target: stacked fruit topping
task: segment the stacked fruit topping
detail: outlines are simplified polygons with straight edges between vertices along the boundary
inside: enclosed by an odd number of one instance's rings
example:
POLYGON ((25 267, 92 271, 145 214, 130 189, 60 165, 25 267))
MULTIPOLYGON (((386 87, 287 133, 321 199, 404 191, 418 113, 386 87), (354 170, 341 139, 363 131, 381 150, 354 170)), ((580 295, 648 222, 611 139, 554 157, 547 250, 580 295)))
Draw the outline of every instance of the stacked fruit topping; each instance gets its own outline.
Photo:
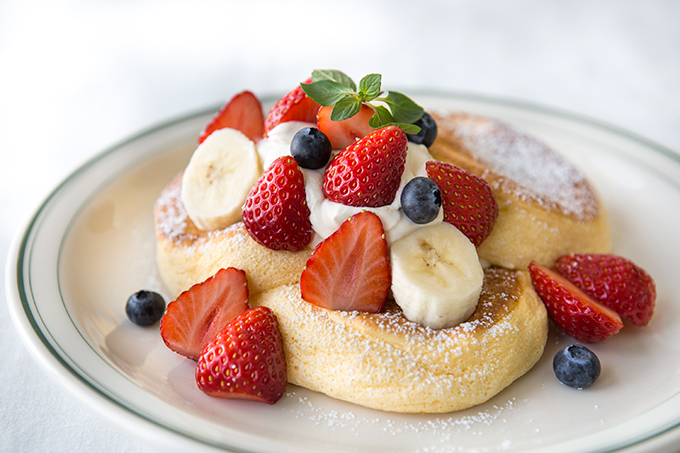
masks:
POLYGON ((161 320, 161 335, 166 345, 175 352, 197 362, 195 376, 198 387, 208 395, 226 398, 248 399, 273 403, 283 395, 287 382, 285 356, 276 318, 267 307, 249 308, 247 281, 244 271, 228 267, 219 271, 204 282, 194 285, 169 304, 161 320))
POLYGON ((610 337, 619 332, 624 325, 620 316, 629 317, 633 324, 640 326, 647 324, 651 318, 655 306, 656 294, 655 284, 647 273, 629 260, 619 256, 606 254, 571 254, 559 258, 556 262, 556 269, 551 269, 534 262, 530 264, 529 268, 535 289, 544 302, 552 321, 565 333, 583 342, 594 343, 610 337))
MULTIPOLYGON (((311 123, 316 121, 316 117, 320 107, 317 103, 304 93, 302 86, 298 86, 286 95, 277 101, 275 105, 270 110, 264 121, 264 134, 266 137, 272 129, 281 123, 292 121, 298 121, 311 123)), ((307 83, 312 81, 308 78, 307 83)))
POLYGON ((382 224, 378 216, 370 212, 363 212, 347 219, 337 231, 319 244, 309 259, 300 279, 300 286, 303 299, 323 308, 335 310, 353 310, 376 313, 381 310, 387 298, 391 283, 387 244, 384 235, 382 224))
POLYGON ((242 211, 243 223, 249 234, 260 244, 274 250, 298 251, 304 249, 312 239, 312 227, 308 217, 310 213, 306 201, 304 178, 295 160, 288 155, 275 160, 259 179, 247 196, 242 211))

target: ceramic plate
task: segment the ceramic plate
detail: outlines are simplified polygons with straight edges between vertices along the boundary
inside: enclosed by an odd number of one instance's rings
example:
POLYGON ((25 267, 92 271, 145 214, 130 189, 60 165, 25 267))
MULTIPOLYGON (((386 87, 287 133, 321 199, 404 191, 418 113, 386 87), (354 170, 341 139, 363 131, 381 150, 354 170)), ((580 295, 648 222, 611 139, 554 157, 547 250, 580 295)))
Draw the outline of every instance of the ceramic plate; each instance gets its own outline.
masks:
POLYGON ((97 156, 56 188, 15 241, 8 263, 7 287, 12 315, 25 343, 47 373, 91 407, 138 434, 176 448, 224 449, 236 452, 369 452, 532 451, 564 452, 662 448, 680 438, 680 380, 680 295, 676 290, 680 251, 677 230, 680 220, 680 158, 673 153, 624 132, 587 119, 521 103, 463 95, 424 94, 416 99, 427 108, 464 110, 496 117, 540 138, 565 156, 591 178, 610 213, 615 252, 630 258, 653 274, 659 290, 655 317, 646 329, 627 325, 619 335, 592 347, 603 364, 600 380, 582 392, 561 385, 552 374, 553 353, 574 340, 552 331, 543 358, 530 372, 487 403, 465 411, 441 415, 403 415, 370 410, 290 385, 284 398, 273 406, 241 401, 216 400, 200 393, 193 382, 194 365, 168 350, 162 343, 157 326, 140 328, 127 321, 123 308, 129 295, 144 287, 168 295, 159 279, 154 262, 153 204, 161 189, 189 161, 198 133, 216 110, 191 115, 143 133, 97 156))

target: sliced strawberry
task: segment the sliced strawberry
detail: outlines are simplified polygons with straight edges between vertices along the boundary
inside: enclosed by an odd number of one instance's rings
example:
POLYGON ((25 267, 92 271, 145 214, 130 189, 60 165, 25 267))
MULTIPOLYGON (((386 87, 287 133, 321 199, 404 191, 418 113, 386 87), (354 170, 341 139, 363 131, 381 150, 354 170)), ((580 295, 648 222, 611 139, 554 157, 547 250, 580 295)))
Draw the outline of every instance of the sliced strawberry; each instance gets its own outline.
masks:
POLYGON ((199 358, 195 373, 196 382, 200 390, 211 396, 223 398, 252 400, 273 404, 281 398, 287 385, 287 371, 282 341, 276 317, 269 308, 261 306, 244 312, 231 322, 203 349, 199 358))
POLYGON ((217 113, 200 134, 198 141, 200 145, 211 133, 218 129, 229 128, 238 130, 256 143, 264 136, 264 117, 261 104, 257 97, 250 91, 243 91, 235 96, 223 106, 221 110, 217 113))
POLYGON ((304 181, 304 177, 295 160, 290 156, 283 156, 276 159, 259 179, 246 198, 242 211, 243 222, 246 229, 252 238, 260 244, 273 250, 279 250, 298 251, 304 249, 312 239, 312 226, 309 219, 310 211, 307 205, 304 181))
POLYGON ((321 107, 317 116, 317 125, 318 129, 326 134, 331 142, 332 148, 337 150, 341 150, 352 144, 356 141, 370 134, 376 130, 368 124, 375 111, 366 105, 362 105, 361 109, 357 114, 350 118, 339 121, 335 121, 330 119, 333 107, 321 107))
POLYGON ((532 281, 537 293, 543 301, 551 319, 562 331, 580 341, 588 343, 594 343, 605 339, 617 333, 624 326, 618 314, 611 309, 598 303, 557 272, 551 269, 532 261, 529 266, 532 281))
POLYGON ((210 340, 228 323, 234 319, 248 308, 248 292, 246 275, 243 270, 228 268, 219 271, 213 276, 203 282, 193 286, 188 290, 179 295, 177 299, 168 304, 166 311, 161 320, 160 331, 165 344, 172 350, 192 360, 197 360, 201 351, 210 340))
POLYGON ((498 206, 489 184, 485 181, 468 171, 448 163, 437 161, 428 161, 426 165, 427 174, 438 186, 442 195, 442 205, 444 213, 444 221, 453 224, 477 247, 488 237, 495 222, 498 214, 498 206))
POLYGON ((357 311, 376 313, 382 309, 388 295, 391 283, 391 274, 388 257, 388 251, 381 220, 375 213, 365 211, 351 217, 342 224, 339 229, 317 246, 308 261, 300 279, 301 296, 304 300, 327 309, 357 311))
POLYGON ((334 157, 328 165, 324 173, 322 189, 325 197, 334 202, 357 207, 378 207, 388 205, 393 202, 401 181, 401 177, 404 171, 407 151, 407 141, 406 134, 396 126, 388 126, 377 130, 347 147, 334 157))
MULTIPOLYGON (((277 102, 270 110, 267 115, 264 122, 264 134, 265 136, 276 126, 281 123, 292 121, 300 121, 304 122, 315 123, 320 106, 305 93, 299 84, 297 87, 280 99, 277 102)), ((302 83, 311 83, 311 79, 309 79, 302 83)))
POLYGON ((634 325, 643 326, 648 324, 654 312, 656 297, 656 286, 650 275, 644 270, 625 258, 610 254, 570 254, 559 258, 555 264, 556 269, 570 281, 597 301, 616 311, 620 315, 630 319, 634 325))

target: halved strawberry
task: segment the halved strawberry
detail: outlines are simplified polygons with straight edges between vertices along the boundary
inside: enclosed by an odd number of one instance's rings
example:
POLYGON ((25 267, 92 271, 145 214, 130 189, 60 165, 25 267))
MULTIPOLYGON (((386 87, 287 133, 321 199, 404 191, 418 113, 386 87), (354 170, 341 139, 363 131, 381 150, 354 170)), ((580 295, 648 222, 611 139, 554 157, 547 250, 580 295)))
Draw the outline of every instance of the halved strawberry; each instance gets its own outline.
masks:
POLYGON ((405 165, 407 152, 407 141, 406 134, 396 126, 388 126, 377 130, 347 147, 334 157, 326 168, 323 178, 322 190, 326 198, 334 202, 357 207, 378 207, 388 205, 393 202, 400 184, 405 165))
POLYGON ((306 195, 304 183, 304 177, 295 160, 290 156, 283 156, 276 159, 254 185, 247 197, 243 206, 242 215, 244 226, 252 238, 260 244, 273 250, 279 250, 298 251, 304 249, 312 239, 312 226, 309 219, 310 211, 306 201, 306 195))
POLYGON ((442 195, 442 205, 444 213, 444 221, 456 226, 477 247, 488 237, 498 215, 498 208, 496 200, 488 183, 470 172, 449 163, 437 161, 428 161, 426 165, 427 174, 438 186, 442 195))
POLYGON ((226 269, 222 269, 202 283, 198 283, 179 295, 177 299, 168 304, 166 311, 161 320, 160 332, 164 342, 170 349, 192 360, 197 360, 201 351, 207 343, 229 323, 248 308, 248 291, 245 271, 231 267, 226 269))
POLYGON ((211 133, 218 129, 229 128, 238 130, 256 143, 264 136, 264 116, 261 104, 258 98, 251 91, 243 91, 228 101, 206 126, 199 136, 198 143, 202 143, 211 133))
POLYGON ((231 322, 203 349, 199 358, 195 373, 196 382, 200 390, 211 396, 224 398, 253 400, 273 404, 283 396, 287 383, 287 370, 282 341, 276 317, 268 307, 260 306, 246 311, 231 322))
POLYGON ((646 271, 627 259, 620 256, 609 254, 570 254, 559 258, 555 264, 556 269, 570 281, 596 300, 612 309, 622 316, 630 319, 634 325, 643 326, 648 324, 654 312, 656 297, 656 287, 654 281, 646 271))
POLYGON ((387 245, 381 220, 377 215, 368 210, 351 217, 342 224, 339 229, 326 239, 318 244, 308 261, 300 279, 301 294, 303 299, 320 307, 335 310, 353 310, 376 313, 382 309, 388 295, 391 283, 391 272, 389 264, 387 245))
POLYGON ((352 144, 356 141, 370 134, 376 130, 368 124, 375 111, 366 105, 362 105, 361 110, 355 115, 350 118, 344 120, 338 121, 331 120, 330 118, 333 107, 321 107, 318 112, 317 119, 317 127, 320 131, 324 132, 331 142, 332 148, 336 150, 343 149, 352 144))
MULTIPOLYGON (((312 123, 316 122, 316 116, 320 106, 305 93, 299 84, 297 87, 280 99, 277 102, 270 110, 267 115, 264 122, 264 135, 266 136, 278 124, 290 121, 299 121, 312 123)), ((307 79, 304 83, 311 83, 311 79, 307 79)))
POLYGON ((530 273, 535 290, 544 303, 551 319, 562 331, 580 341, 588 343, 598 342, 614 335, 622 328, 623 324, 618 314, 611 309, 598 303, 558 273, 551 269, 532 261, 529 266, 530 273))

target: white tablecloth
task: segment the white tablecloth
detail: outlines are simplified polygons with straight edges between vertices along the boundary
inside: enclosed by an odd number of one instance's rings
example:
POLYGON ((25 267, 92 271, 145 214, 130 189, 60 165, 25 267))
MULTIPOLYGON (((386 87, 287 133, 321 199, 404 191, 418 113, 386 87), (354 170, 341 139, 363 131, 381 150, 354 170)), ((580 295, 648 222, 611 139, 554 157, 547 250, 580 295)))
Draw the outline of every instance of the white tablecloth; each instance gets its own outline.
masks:
MULTIPOLYGON (((217 103, 246 88, 261 94, 286 92, 316 68, 340 68, 357 79, 370 72, 382 72, 384 84, 406 91, 413 88, 465 91, 523 100, 585 115, 626 129, 680 153, 680 2, 670 1, 449 1, 441 0, 395 1, 347 0, 341 6, 301 0, 288 2, 196 0, 192 2, 149 0, 129 2, 94 0, 6 0, 0 3, 0 255, 6 255, 11 241, 24 220, 51 189, 86 160, 107 147, 151 125, 217 103)), ((0 451, 53 452, 57 451, 146 452, 163 450, 102 418, 56 384, 30 357, 10 322, 4 291, 0 298, 0 451)))

